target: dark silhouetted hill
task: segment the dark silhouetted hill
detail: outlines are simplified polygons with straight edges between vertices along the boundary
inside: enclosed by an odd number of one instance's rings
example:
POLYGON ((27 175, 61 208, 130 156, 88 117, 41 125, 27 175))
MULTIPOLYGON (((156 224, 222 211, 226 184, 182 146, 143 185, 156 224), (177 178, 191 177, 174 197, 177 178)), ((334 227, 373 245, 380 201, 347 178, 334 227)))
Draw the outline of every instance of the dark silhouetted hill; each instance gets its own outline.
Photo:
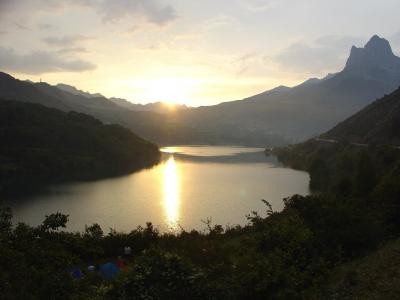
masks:
POLYGON ((165 106, 161 103, 156 103, 143 105, 142 109, 136 110, 132 109, 130 103, 125 103, 125 107, 121 105, 121 101, 117 104, 110 100, 104 97, 88 97, 78 93, 72 93, 43 82, 39 83, 31 83, 16 79, 5 73, 0 72, 0 99, 21 101, 26 102, 36 103, 66 111, 75 111, 91 115, 105 123, 112 123, 119 124, 133 131, 146 139, 159 144, 235 144, 262 145, 268 144, 281 145, 285 142, 278 136, 271 135, 266 138, 262 139, 257 135, 242 136, 231 132, 226 132, 218 133, 206 128, 194 127, 189 124, 177 120, 176 116, 186 110, 183 106, 173 110, 169 110, 169 113, 159 113, 151 110, 165 111, 165 106))
POLYGON ((382 174, 387 173, 388 178, 393 175, 397 177, 400 164, 400 133, 398 129, 400 125, 400 88, 389 95, 377 100, 320 136, 298 144, 266 151, 276 154, 281 161, 295 168, 305 170, 310 173, 310 188, 317 190, 327 190, 332 189, 339 193, 346 193, 357 186, 362 187, 358 192, 367 191, 373 187, 372 183, 375 179, 376 173, 382 174))
POLYGON ((122 107, 116 104, 104 97, 88 97, 78 93, 72 93, 43 82, 39 83, 32 83, 16 79, 6 73, 0 72, 0 100, 11 100, 41 104, 45 106, 59 109, 63 111, 74 111, 91 115, 107 124, 114 123, 119 124, 132 130, 139 135, 153 142, 160 144, 175 144, 212 143, 218 139, 209 134, 203 133, 197 130, 175 121, 171 116, 150 111, 136 111, 122 107))
POLYGON ((30 189, 43 186, 44 184, 74 180, 84 180, 124 174, 143 168, 148 167, 158 162, 160 154, 157 146, 137 136, 129 130, 117 125, 105 125, 93 117, 81 113, 71 112, 66 113, 53 108, 48 108, 41 105, 10 101, 0 101, 0 193, 12 193, 29 192, 30 189))

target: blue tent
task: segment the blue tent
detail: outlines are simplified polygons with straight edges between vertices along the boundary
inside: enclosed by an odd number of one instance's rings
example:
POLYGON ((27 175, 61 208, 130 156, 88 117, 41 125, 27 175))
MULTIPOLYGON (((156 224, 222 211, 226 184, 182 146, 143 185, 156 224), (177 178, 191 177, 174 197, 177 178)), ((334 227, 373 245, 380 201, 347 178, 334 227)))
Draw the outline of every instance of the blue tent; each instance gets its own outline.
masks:
POLYGON ((100 272, 103 278, 108 280, 112 280, 113 279, 117 276, 120 271, 119 268, 113 263, 109 262, 100 266, 100 272))
POLYGON ((82 269, 77 268, 73 268, 75 269, 72 269, 71 273, 73 277, 73 278, 78 279, 82 278, 84 275, 81 270, 82 269))

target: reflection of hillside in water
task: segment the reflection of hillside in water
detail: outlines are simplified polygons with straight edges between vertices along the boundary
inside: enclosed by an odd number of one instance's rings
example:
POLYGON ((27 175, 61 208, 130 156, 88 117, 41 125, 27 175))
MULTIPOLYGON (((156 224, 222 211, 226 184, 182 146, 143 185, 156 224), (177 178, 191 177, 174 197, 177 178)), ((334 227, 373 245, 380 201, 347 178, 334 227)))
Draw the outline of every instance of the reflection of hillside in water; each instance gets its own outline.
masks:
POLYGON ((266 156, 264 152, 247 152, 243 153, 239 153, 231 155, 211 156, 200 156, 177 153, 169 154, 171 153, 163 153, 162 159, 167 160, 172 154, 176 160, 180 161, 184 161, 202 163, 231 163, 229 164, 236 163, 269 163, 275 166, 279 166, 281 165, 278 161, 275 156, 266 156))

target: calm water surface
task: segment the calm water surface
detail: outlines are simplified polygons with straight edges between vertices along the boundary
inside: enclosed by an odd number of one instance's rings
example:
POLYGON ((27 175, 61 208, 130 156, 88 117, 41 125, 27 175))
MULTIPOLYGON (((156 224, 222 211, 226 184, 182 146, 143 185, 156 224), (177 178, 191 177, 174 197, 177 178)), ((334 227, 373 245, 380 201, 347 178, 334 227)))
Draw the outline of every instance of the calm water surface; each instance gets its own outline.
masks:
POLYGON ((308 194, 309 177, 307 173, 281 167, 275 159, 264 157, 263 149, 255 148, 201 146, 163 148, 163 160, 159 165, 127 176, 91 182, 74 183, 50 187, 46 194, 29 197, 13 204, 14 220, 36 225, 42 221, 45 215, 58 211, 70 215, 68 230, 84 230, 85 224, 99 223, 105 231, 112 228, 122 231, 129 231, 148 221, 153 222, 161 231, 176 230, 181 226, 186 230, 206 228, 201 220, 212 218, 214 224, 228 225, 246 224, 246 215, 252 211, 257 211, 264 215, 265 207, 259 199, 269 200, 275 210, 283 209, 282 199, 293 194, 308 194))

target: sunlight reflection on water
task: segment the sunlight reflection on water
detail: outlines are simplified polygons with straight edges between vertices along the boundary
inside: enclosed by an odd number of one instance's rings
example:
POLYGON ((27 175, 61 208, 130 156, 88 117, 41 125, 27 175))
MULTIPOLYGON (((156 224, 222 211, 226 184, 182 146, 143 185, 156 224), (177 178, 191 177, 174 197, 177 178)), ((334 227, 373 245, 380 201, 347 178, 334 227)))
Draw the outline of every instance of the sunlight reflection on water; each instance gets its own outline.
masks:
POLYGON ((162 162, 152 168, 143 170, 124 176, 89 182, 77 182, 51 186, 46 193, 29 196, 19 201, 10 200, 15 222, 26 222, 32 225, 39 225, 47 214, 58 212, 70 215, 69 231, 83 231, 86 224, 98 223, 105 230, 109 228, 129 232, 138 226, 151 222, 162 232, 179 232, 181 228, 189 231, 193 229, 204 230, 204 225, 201 220, 212 218, 215 224, 228 225, 247 224, 246 214, 256 211, 264 216, 265 206, 259 199, 266 199, 272 203, 274 210, 280 211, 284 205, 282 199, 294 194, 308 194, 309 177, 307 173, 285 168, 268 160, 263 154, 263 149, 222 146, 191 146, 180 147, 176 146, 160 149, 164 152, 162 162))
POLYGON ((180 190, 178 169, 173 155, 171 155, 167 161, 165 165, 164 172, 164 206, 165 212, 166 222, 168 226, 171 230, 177 230, 178 226, 180 211, 180 190))

